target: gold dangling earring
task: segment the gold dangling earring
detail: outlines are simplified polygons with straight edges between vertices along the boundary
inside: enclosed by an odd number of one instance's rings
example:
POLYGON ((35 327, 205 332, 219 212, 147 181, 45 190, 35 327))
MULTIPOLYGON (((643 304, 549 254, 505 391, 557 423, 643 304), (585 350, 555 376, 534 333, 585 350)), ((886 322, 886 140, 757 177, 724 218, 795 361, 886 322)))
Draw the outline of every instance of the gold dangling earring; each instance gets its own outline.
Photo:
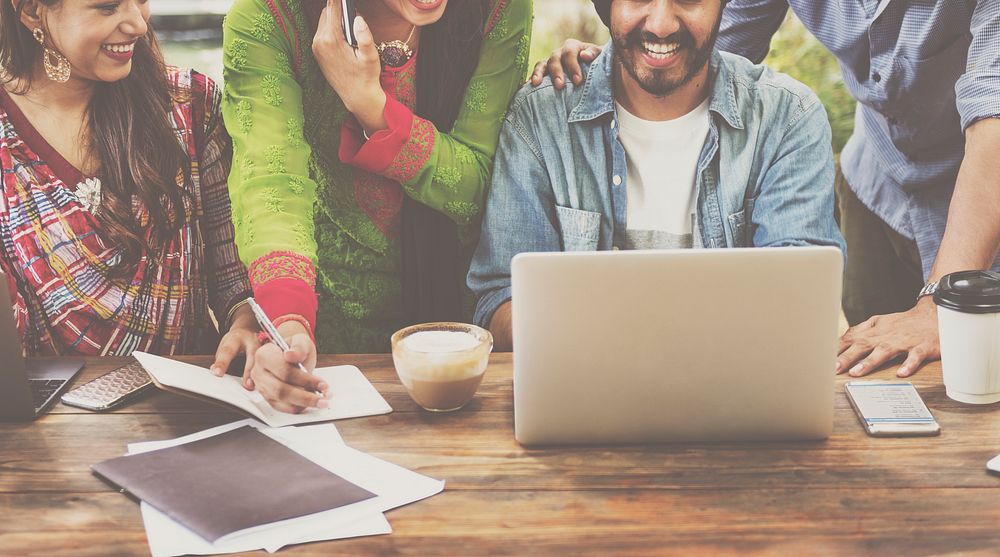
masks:
POLYGON ((43 47, 43 63, 46 74, 49 79, 58 83, 65 83, 70 79, 71 67, 67 58, 56 50, 47 47, 45 43, 45 33, 40 27, 34 29, 32 33, 37 42, 43 47))

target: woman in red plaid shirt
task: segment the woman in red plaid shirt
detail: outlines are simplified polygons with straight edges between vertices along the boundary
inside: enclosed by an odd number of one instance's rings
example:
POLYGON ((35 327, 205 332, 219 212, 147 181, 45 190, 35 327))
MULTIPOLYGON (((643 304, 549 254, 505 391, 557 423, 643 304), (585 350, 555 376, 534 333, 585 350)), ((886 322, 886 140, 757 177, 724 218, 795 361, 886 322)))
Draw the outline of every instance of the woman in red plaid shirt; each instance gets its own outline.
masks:
POLYGON ((246 352, 250 361, 258 344, 256 323, 244 302, 252 290, 235 248, 227 184, 231 147, 219 113, 220 95, 212 81, 198 73, 165 67, 155 38, 148 27, 149 0, 0 0, 0 245, 0 267, 11 291, 17 325, 27 355, 126 355, 137 349, 161 354, 218 353, 213 371, 220 374, 239 353, 246 352), (221 339, 208 307, 226 333, 221 339))

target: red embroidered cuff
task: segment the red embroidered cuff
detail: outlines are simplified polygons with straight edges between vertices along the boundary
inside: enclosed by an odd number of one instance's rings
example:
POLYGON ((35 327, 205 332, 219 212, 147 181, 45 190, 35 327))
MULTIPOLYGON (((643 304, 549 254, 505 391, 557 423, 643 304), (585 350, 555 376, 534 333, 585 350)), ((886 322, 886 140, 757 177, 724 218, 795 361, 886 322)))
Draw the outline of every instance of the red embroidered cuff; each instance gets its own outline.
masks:
POLYGON ((254 286, 254 297, 265 313, 273 322, 286 315, 297 315, 306 320, 311 333, 315 330, 318 305, 314 289, 305 283, 296 279, 282 278, 254 286))
POLYGON ((315 291, 315 269, 310 259, 294 252, 273 252, 254 261, 249 268, 250 281, 253 286, 255 299, 267 315, 273 321, 283 315, 295 314, 300 315, 308 321, 311 330, 315 330, 316 318, 318 303, 315 291))
POLYGON ((362 128, 355 118, 348 117, 342 127, 339 157, 343 163, 377 174, 384 174, 410 139, 414 115, 410 109, 388 94, 383 115, 388 125, 387 129, 377 131, 365 142, 362 128))

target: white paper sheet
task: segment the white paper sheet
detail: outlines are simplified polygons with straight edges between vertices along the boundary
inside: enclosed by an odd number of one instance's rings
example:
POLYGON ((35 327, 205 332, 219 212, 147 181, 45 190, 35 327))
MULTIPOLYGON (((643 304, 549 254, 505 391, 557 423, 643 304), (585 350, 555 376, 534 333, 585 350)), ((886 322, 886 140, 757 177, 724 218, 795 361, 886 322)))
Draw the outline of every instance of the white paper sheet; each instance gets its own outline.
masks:
POLYGON ((243 420, 172 440, 129 444, 130 455, 168 447, 205 438, 247 425, 251 426, 336 474, 376 494, 375 498, 332 510, 249 529, 226 536, 211 544, 149 505, 142 503, 142 513, 152 557, 169 557, 186 554, 215 554, 264 549, 273 552, 286 545, 359 536, 391 533, 391 528, 381 512, 431 496, 443 490, 444 482, 418 474, 345 446, 333 423, 287 428, 270 428, 253 420, 243 420))
POLYGON ((309 409, 300 414, 289 414, 275 410, 258 392, 246 390, 241 384, 241 378, 228 375, 218 377, 202 367, 138 351, 133 354, 149 374, 162 384, 219 400, 247 412, 272 427, 277 427, 390 413, 392 409, 384 399, 355 366, 338 366, 315 369, 314 373, 328 383, 331 394, 329 409, 309 409))

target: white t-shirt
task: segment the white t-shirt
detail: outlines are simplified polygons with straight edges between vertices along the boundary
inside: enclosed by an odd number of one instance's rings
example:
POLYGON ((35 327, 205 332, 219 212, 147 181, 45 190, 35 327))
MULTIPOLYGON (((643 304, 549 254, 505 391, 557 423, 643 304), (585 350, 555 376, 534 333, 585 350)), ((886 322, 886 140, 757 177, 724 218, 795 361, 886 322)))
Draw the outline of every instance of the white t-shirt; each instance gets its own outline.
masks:
POLYGON ((697 166, 710 126, 709 103, 708 98, 688 114, 669 121, 649 121, 638 118, 616 103, 620 140, 626 152, 627 166, 627 228, 622 249, 653 249, 691 247, 697 243, 693 226, 697 200, 695 190, 697 166))

